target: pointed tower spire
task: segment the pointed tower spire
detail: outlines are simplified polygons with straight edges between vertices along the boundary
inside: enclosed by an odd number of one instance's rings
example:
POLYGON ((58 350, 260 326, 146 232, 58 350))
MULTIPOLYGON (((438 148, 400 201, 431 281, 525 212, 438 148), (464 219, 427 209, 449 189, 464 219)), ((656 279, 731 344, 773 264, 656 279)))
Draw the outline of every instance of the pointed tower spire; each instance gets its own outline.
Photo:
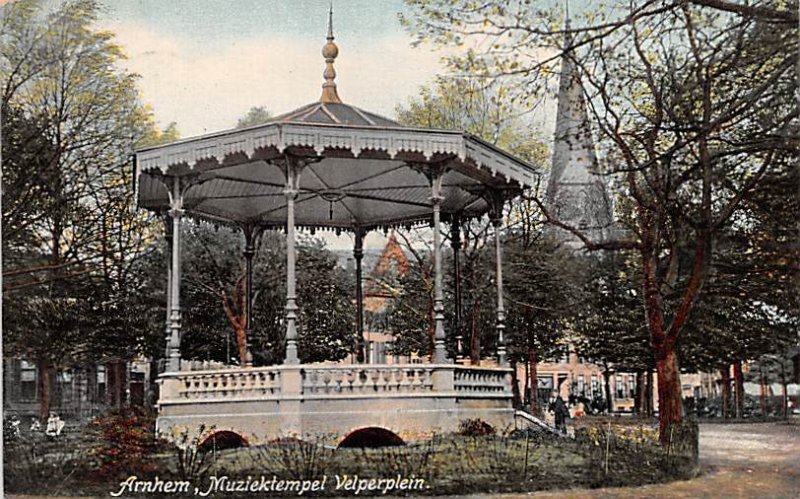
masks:
POLYGON ((336 73, 333 64, 338 54, 338 48, 334 41, 333 28, 332 24, 333 14, 332 2, 329 12, 327 43, 323 46, 322 53, 326 63, 326 68, 323 74, 325 81, 322 86, 323 90, 320 98, 320 102, 325 103, 340 103, 342 102, 338 95, 335 81, 336 73))
MULTIPOLYGON (((611 229, 613 219, 610 200, 603 177, 598 173, 596 153, 589 122, 582 84, 573 58, 572 47, 572 34, 567 32, 565 36, 558 96, 555 136, 552 163, 546 194, 547 208, 558 220, 585 232, 589 238, 595 241, 603 240, 611 229)), ((556 237, 572 246, 582 245, 574 235, 561 229, 553 227, 552 232, 556 237)), ((564 29, 570 30, 568 9, 564 29)))

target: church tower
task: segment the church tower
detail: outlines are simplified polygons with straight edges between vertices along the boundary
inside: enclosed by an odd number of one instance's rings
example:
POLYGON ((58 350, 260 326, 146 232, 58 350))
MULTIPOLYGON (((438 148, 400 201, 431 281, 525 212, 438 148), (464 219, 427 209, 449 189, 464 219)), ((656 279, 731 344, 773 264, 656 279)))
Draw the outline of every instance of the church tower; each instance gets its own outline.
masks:
MULTIPOLYGON (((591 240, 597 242, 609 239, 613 224, 612 207, 604 179, 599 173, 598 164, 579 73, 572 58, 572 36, 568 32, 565 37, 565 49, 562 57, 552 164, 546 192, 546 205, 552 217, 563 223, 580 230, 591 240)), ((573 234, 561 228, 551 226, 551 234, 560 241, 576 249, 584 244, 573 234)), ((570 22, 568 17, 564 28, 569 32, 570 22)))

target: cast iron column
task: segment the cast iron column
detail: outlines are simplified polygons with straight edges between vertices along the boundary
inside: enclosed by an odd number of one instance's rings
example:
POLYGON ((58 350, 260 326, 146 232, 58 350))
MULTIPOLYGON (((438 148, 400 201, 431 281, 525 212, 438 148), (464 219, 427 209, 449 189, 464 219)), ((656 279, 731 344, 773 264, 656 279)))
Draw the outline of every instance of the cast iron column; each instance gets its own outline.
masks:
POLYGON ((447 360, 445 345, 445 317, 444 315, 441 255, 442 243, 440 221, 442 196, 441 191, 443 172, 440 170, 435 172, 431 179, 432 191, 431 201, 433 208, 434 257, 434 271, 435 275, 434 288, 434 310, 435 324, 434 347, 434 364, 444 364, 447 360))
POLYGON ((299 364, 297 350, 297 331, 296 322, 297 318, 295 265, 296 261, 295 236, 295 203, 298 193, 298 172, 294 160, 287 158, 286 167, 286 187, 283 192, 287 202, 287 222, 286 229, 287 251, 287 277, 286 316, 286 350, 284 364, 299 364))
POLYGON ((502 258, 501 243, 501 235, 500 230, 502 226, 503 208, 503 199, 500 193, 495 193, 492 214, 492 224, 495 229, 495 248, 496 270, 497 303, 496 318, 496 327, 498 344, 497 348, 498 364, 502 367, 506 367, 506 351, 504 334, 505 326, 505 313, 503 291, 502 258))
POLYGON ((461 325, 462 305, 462 293, 461 284, 460 261, 461 237, 461 221, 460 216, 455 214, 451 221, 451 243, 453 251, 454 283, 454 306, 455 310, 454 319, 454 324, 456 335, 456 357, 463 355, 463 338, 461 325))
POLYGON ((171 273, 170 311, 170 347, 167 372, 176 372, 180 370, 181 313, 180 304, 180 246, 181 222, 183 211, 182 195, 179 177, 174 177, 171 204, 169 215, 172 221, 171 273))
POLYGON ((255 226, 248 224, 243 227, 245 238, 245 244, 244 253, 246 264, 245 299, 245 303, 246 311, 245 316, 246 352, 245 367, 253 367, 253 358, 251 349, 252 343, 253 298, 252 294, 253 276, 253 258, 255 254, 255 249, 254 240, 257 235, 255 226))
POLYGON ((171 329, 172 290, 172 267, 171 260, 173 239, 172 234, 172 220, 168 213, 163 213, 163 219, 165 230, 165 237, 167 248, 167 282, 166 295, 167 301, 166 305, 165 330, 165 352, 163 369, 167 369, 167 364, 170 354, 170 347, 172 334, 171 329))
POLYGON ((362 261, 364 253, 363 247, 364 231, 361 227, 355 229, 355 241, 353 253, 355 261, 356 279, 356 295, 357 317, 357 346, 356 359, 358 363, 365 363, 364 321, 363 302, 362 271, 362 261))

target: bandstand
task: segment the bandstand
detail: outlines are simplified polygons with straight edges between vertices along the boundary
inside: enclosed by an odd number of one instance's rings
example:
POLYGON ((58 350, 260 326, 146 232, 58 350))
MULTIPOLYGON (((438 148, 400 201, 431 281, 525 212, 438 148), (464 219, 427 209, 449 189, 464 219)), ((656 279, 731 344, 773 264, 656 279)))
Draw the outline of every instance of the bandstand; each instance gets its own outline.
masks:
POLYGON ((165 372, 159 376, 158 429, 162 434, 205 427, 233 433, 250 443, 286 436, 336 440, 362 428, 384 428, 406 440, 455 430, 462 419, 479 418, 501 428, 513 424, 511 370, 507 367, 503 337, 505 319, 500 232, 504 203, 535 183, 538 173, 533 167, 481 139, 460 131, 412 128, 342 102, 335 83, 334 61, 338 53, 329 19, 328 37, 322 51, 326 64, 322 94, 319 100, 260 125, 211 134, 135 151, 135 180, 139 207, 167 215, 171 236, 165 372), (369 230, 430 223, 433 232, 435 341, 433 363, 400 365, 302 365, 297 358, 298 325, 295 266, 297 228, 323 228, 354 233, 357 280, 356 303, 359 338, 363 338, 363 302, 360 286, 364 236, 369 230), (246 365, 212 370, 195 370, 179 356, 182 334, 191 334, 191 325, 180 322, 181 222, 187 216, 241 227, 245 240, 246 282, 245 291, 248 350, 246 365), (488 214, 495 225, 497 367, 456 366, 446 351, 442 261, 442 224, 447 221, 456 233, 459 222, 488 214), (250 351, 254 241, 260 231, 279 228, 286 231, 285 359, 282 365, 253 367, 250 351))

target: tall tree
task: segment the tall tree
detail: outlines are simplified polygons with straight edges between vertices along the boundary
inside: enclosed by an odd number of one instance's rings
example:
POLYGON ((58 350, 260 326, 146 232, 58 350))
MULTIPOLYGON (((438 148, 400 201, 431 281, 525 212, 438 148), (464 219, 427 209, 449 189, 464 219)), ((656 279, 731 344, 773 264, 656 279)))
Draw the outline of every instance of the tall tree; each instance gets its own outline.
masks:
MULTIPOLYGON (((3 117, 9 117, 3 137, 4 177, 3 222, 9 230, 4 232, 3 251, 5 260, 3 305, 9 320, 5 345, 8 353, 30 356, 39 362, 42 417, 49 412, 49 387, 53 369, 83 359, 101 357, 109 353, 93 345, 91 332, 108 327, 108 304, 118 299, 107 291, 124 289, 118 283, 131 275, 130 264, 147 249, 146 222, 130 210, 131 188, 129 155, 135 145, 153 128, 152 118, 139 101, 134 76, 117 66, 124 56, 110 33, 94 29, 98 4, 91 1, 71 1, 50 12, 39 2, 23 0, 2 5, 0 69, 3 117)), ((111 354, 131 355, 126 347, 111 354)))
POLYGON ((517 82, 522 101, 544 88, 563 47, 564 33, 570 34, 566 55, 579 67, 589 100, 592 117, 610 173, 620 176, 630 208, 629 240, 608 242, 591 241, 575 227, 565 226, 551 216, 551 222, 575 233, 591 249, 632 249, 638 253, 642 271, 642 289, 649 334, 658 372, 659 407, 662 443, 668 441, 667 427, 682 420, 677 344, 708 275, 716 237, 738 212, 744 200, 756 195, 767 173, 795 161, 798 153, 795 55, 797 47, 796 2, 758 2, 754 4, 702 0, 668 3, 653 0, 592 11, 584 28, 553 29, 560 16, 532 2, 510 5, 492 1, 477 5, 467 0, 409 1, 416 15, 405 20, 421 41, 429 38, 440 44, 458 44, 476 34, 490 39, 484 52, 473 50, 451 60, 458 69, 488 77, 502 77, 517 82))

